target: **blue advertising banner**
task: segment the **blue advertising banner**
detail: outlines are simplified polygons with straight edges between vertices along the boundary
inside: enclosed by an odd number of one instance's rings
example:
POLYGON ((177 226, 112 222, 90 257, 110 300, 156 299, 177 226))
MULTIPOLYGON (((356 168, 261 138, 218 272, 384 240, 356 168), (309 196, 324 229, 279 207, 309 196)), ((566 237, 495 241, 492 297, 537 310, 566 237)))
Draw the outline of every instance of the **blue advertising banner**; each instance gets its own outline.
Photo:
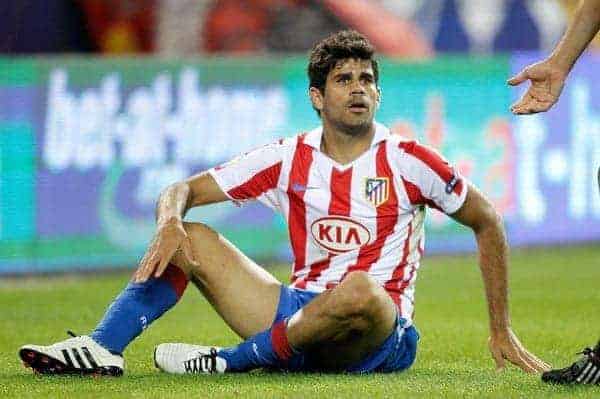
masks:
MULTIPOLYGON (((507 222, 511 242, 516 245, 567 243, 578 241, 600 240, 600 198, 596 181, 597 170, 600 166, 600 80, 597 75, 600 68, 600 57, 583 57, 572 71, 558 103, 547 113, 512 118, 512 135, 515 146, 515 186, 517 202, 517 212, 507 222)), ((511 59, 511 72, 516 73, 525 66, 538 60, 535 55, 517 55, 511 59)), ((525 87, 520 91, 512 91, 512 100, 516 100, 524 91, 525 87)))
MULTIPOLYGON (((0 274, 108 267, 134 267, 154 232, 154 204, 163 187, 267 143, 311 129, 320 123, 308 100, 304 59, 292 58, 280 60, 220 59, 181 63, 146 59, 58 59, 2 60, 3 72, 0 76, 0 274)), ((600 160, 599 84, 591 78, 600 65, 599 58, 583 59, 572 75, 559 104, 548 114, 514 118, 507 109, 520 93, 505 84, 506 77, 537 57, 521 55, 483 59, 443 58, 424 63, 381 63, 383 99, 377 119, 405 138, 414 138, 437 149, 492 200, 504 217, 511 245, 553 244, 600 240, 600 208, 594 174, 600 160)), ((287 228, 282 218, 256 203, 239 208, 227 203, 191 210, 187 219, 202 221, 214 227, 256 260, 290 260, 287 228)), ((476 249, 472 232, 433 210, 428 216, 426 253, 446 253, 476 249)))

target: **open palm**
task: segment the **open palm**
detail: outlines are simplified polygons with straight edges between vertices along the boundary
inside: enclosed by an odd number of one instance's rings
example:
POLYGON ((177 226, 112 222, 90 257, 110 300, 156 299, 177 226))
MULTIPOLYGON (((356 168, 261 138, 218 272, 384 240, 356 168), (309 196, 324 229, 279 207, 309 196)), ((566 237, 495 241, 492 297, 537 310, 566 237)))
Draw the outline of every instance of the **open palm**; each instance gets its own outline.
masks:
POLYGON ((526 93, 515 103, 511 107, 511 111, 515 114, 529 114, 547 111, 558 100, 565 82, 567 73, 561 69, 553 65, 548 59, 528 66, 508 81, 508 84, 515 86, 529 80, 531 84, 526 93))

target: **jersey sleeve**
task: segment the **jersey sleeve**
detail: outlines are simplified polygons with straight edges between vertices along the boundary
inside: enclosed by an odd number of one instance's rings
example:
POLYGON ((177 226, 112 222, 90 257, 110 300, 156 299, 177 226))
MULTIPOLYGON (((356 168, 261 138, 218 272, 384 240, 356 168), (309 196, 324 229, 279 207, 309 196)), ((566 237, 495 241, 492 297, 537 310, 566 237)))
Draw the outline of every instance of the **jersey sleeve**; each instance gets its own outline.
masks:
POLYGON ((466 181, 437 151, 413 141, 400 142, 400 147, 404 152, 402 157, 403 171, 401 179, 410 201, 414 205, 425 205, 439 210, 447 214, 453 214, 462 206, 466 198, 468 185, 466 181))
POLYGON ((276 193, 281 172, 282 160, 282 146, 280 141, 279 143, 269 144, 239 156, 227 162, 209 170, 209 172, 224 193, 234 202, 239 205, 249 200, 257 200, 274 209, 279 209, 279 203, 276 193))

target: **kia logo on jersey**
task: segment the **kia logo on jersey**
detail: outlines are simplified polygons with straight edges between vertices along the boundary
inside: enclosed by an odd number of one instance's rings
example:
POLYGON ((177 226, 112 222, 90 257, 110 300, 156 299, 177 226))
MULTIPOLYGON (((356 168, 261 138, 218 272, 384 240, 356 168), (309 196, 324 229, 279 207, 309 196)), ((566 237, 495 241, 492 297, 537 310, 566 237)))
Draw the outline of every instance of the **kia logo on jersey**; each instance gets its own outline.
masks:
POLYGON ((336 254, 347 252, 354 250, 369 242, 371 236, 369 230, 361 224, 349 218, 341 216, 326 216, 318 219, 311 224, 311 232, 314 240, 323 248, 329 252, 336 254))

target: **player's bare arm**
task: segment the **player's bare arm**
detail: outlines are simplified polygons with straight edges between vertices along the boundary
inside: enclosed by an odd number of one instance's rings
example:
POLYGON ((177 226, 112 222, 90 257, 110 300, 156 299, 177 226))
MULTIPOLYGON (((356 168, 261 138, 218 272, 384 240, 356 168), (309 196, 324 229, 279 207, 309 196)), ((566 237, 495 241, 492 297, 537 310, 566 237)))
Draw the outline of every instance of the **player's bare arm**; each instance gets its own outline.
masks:
POLYGON ((516 103, 511 106, 511 111, 515 114, 529 114, 547 111, 555 104, 560 95, 567 76, 581 54, 600 29, 600 0, 583 0, 578 9, 566 32, 550 56, 544 60, 528 66, 507 82, 511 85, 518 85, 530 79, 531 84, 528 90, 516 103))
POLYGON ((509 253, 501 218, 492 205, 475 187, 470 185, 464 205, 451 216, 461 223, 471 228, 475 234, 479 250, 479 261, 483 279, 488 306, 490 327, 489 348, 498 368, 504 368, 505 359, 527 372, 538 372, 548 370, 550 366, 526 350, 512 330, 509 313, 507 296, 508 288, 507 257, 509 253))
POLYGON ((156 209, 157 231, 143 258, 134 276, 134 282, 144 282, 153 275, 158 278, 164 271, 176 251, 180 250, 188 262, 195 264, 190 240, 183 225, 183 218, 188 210, 193 207, 227 200, 227 196, 221 190, 211 175, 205 172, 193 176, 184 181, 170 185, 160 195, 156 209))

